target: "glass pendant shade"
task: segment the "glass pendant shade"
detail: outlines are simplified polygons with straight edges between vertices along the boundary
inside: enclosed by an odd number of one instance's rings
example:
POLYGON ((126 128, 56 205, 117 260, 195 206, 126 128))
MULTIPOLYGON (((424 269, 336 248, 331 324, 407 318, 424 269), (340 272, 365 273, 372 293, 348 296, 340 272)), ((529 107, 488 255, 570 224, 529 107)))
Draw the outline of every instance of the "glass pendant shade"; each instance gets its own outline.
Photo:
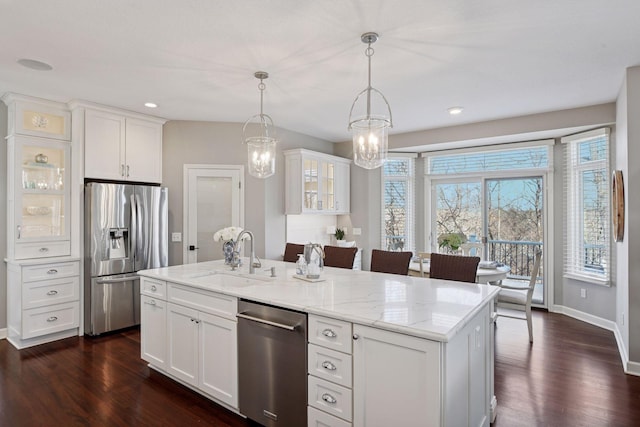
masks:
POLYGON ((244 142, 247 146, 248 166, 249 174, 254 177, 263 179, 271 176, 275 174, 275 165, 277 140, 275 137, 275 129, 271 117, 263 113, 263 93, 265 86, 262 80, 268 78, 268 73, 259 71, 254 74, 256 78, 260 79, 260 83, 258 87, 260 91, 260 114, 255 115, 245 122, 243 129, 244 142))
POLYGON ((363 42, 369 45, 365 52, 368 59, 368 86, 358 94, 351 107, 349 119, 349 129, 352 133, 354 162, 358 166, 367 169, 374 169, 382 166, 387 159, 388 151, 388 130, 392 125, 392 119, 391 110, 387 101, 383 94, 371 86, 371 58, 374 52, 370 45, 378 39, 377 33, 364 33, 361 38, 363 42))

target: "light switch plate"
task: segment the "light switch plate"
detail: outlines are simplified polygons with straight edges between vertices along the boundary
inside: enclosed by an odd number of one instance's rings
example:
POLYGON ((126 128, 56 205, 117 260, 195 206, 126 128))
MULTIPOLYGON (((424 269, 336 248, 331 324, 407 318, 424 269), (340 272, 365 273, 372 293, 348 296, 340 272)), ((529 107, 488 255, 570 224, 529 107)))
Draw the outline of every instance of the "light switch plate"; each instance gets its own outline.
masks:
POLYGON ((362 233, 362 232, 361 228, 353 228, 352 234, 355 235, 361 235, 362 233))
POLYGON ((171 236, 171 241, 174 242, 181 242, 182 240, 182 236, 180 232, 173 232, 171 236))

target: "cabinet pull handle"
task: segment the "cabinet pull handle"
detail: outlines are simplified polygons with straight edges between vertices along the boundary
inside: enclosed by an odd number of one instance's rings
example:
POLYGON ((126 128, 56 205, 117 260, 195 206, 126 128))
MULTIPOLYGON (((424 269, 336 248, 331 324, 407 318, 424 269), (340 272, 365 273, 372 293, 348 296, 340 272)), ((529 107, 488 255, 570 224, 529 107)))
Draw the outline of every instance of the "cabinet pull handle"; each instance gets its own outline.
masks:
POLYGON ((330 338, 334 338, 337 337, 337 334, 332 330, 328 328, 326 330, 325 328, 322 332, 323 335, 330 338))
POLYGON ((58 270, 56 269, 51 269, 47 271, 47 274, 51 275, 59 273, 58 272, 58 270))
POLYGON ((129 171, 130 169, 129 165, 127 165, 126 168, 126 177, 129 177, 130 175, 129 171))
POLYGON ((47 321, 48 322, 54 322, 58 320, 59 319, 55 316, 52 316, 48 318, 47 321))
POLYGON ((121 164, 121 176, 124 177, 125 175, 125 165, 123 164, 121 164))
POLYGON ((321 366, 326 369, 331 371, 335 371, 337 368, 332 362, 328 361, 323 361, 325 362, 322 362, 321 366))
POLYGON ((52 291, 47 292, 47 295, 54 296, 52 295, 57 295, 58 293, 58 291, 54 290, 50 290, 52 291))
POLYGON ((156 291, 157 289, 158 288, 154 285, 152 285, 150 289, 153 291, 156 291))
POLYGON ((324 401, 330 404, 334 404, 338 402, 337 401, 334 397, 327 393, 325 393, 321 396, 324 401))
POLYGON ((49 251, 49 248, 45 247, 43 247, 39 249, 39 252, 44 253, 49 251))
POLYGON ((146 300, 145 303, 146 304, 154 306, 156 305, 156 301, 154 300, 150 300, 150 301, 147 302, 146 300))
POLYGON ((17 234, 17 239, 20 239, 21 237, 21 227, 19 224, 17 227, 18 236, 17 234))

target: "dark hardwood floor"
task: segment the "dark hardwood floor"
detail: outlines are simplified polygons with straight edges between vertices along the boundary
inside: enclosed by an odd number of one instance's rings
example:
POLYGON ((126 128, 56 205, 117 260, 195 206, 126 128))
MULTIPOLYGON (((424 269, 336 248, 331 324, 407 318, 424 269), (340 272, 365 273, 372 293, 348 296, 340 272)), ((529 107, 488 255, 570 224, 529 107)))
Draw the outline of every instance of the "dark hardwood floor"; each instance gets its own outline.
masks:
MULTIPOLYGON (((246 427, 252 424, 192 391, 150 370, 139 357, 139 330, 133 329, 98 338, 72 338, 19 351, 15 349, 5 340, 0 340, 0 426, 213 426, 246 427)), ((493 427, 539 426, 640 426, 640 377, 624 375, 614 338, 612 333, 565 316, 543 312, 534 312, 534 344, 529 346, 525 322, 499 317, 496 333, 496 395, 498 399, 498 416, 493 427)))

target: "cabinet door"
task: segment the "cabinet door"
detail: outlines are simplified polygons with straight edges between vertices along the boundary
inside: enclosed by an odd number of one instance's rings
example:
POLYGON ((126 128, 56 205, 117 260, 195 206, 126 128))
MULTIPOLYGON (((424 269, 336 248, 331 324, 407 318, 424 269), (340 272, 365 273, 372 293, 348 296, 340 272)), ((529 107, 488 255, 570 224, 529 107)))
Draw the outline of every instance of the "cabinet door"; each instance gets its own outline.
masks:
POLYGON ((166 363, 167 341, 166 339, 167 329, 166 317, 167 315, 167 302, 145 295, 141 295, 141 357, 142 359, 159 368, 166 369, 166 363))
POLYGON ((337 214, 346 214, 350 213, 350 165, 345 163, 335 162, 335 210, 337 214))
POLYGON ((199 388, 219 400, 234 408, 238 408, 237 333, 237 322, 200 312, 199 334, 201 347, 200 352, 199 371, 200 377, 199 388))
POLYGON ((70 194, 69 175, 70 147, 68 143, 43 138, 19 136, 10 139, 10 148, 9 153, 15 155, 15 160, 11 160, 8 199, 14 201, 12 211, 9 217, 9 238, 15 240, 16 246, 9 249, 9 256, 17 259, 69 255, 69 244, 70 235, 69 224, 70 194), (30 249, 29 244, 38 248, 36 253, 30 249), (52 243, 66 241, 68 244, 56 245, 52 243))
POLYGON ((353 360, 354 382, 353 388, 354 404, 353 426, 371 427, 399 425, 441 426, 440 405, 440 344, 436 342, 359 325, 354 325, 353 360))
POLYGON ((320 189, 320 197, 322 209, 328 213, 335 212, 336 208, 336 204, 335 195, 336 191, 335 168, 335 163, 328 161, 320 161, 320 178, 321 182, 320 189))
POLYGON ((162 124, 136 119, 126 118, 126 166, 125 174, 127 180, 139 182, 147 182, 162 183, 162 124))
POLYGON ((303 198, 302 203, 303 207, 302 212, 314 212, 322 209, 322 202, 319 197, 319 188, 320 184, 319 177, 319 160, 312 158, 303 158, 302 162, 303 166, 302 168, 303 178, 303 198))
POLYGON ((100 111, 85 110, 85 177, 106 179, 121 180, 125 178, 125 160, 124 156, 125 138, 125 118, 119 115, 100 111))
POLYGON ((167 371, 176 377, 190 384, 197 386, 198 382, 198 320, 198 311, 170 303, 167 303, 167 311, 168 355, 167 360, 167 371))

